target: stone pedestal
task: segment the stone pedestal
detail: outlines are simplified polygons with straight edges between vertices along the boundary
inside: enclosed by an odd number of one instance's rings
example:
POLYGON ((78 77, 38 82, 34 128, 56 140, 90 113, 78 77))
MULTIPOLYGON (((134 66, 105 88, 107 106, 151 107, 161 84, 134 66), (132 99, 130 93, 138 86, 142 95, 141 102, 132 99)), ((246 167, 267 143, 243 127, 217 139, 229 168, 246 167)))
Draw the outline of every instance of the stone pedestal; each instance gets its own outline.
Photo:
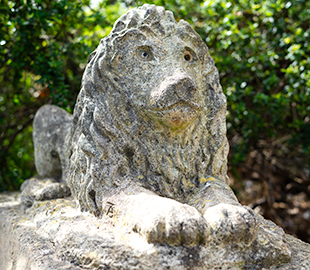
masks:
POLYGON ((1 193, 0 198, 0 268, 4 270, 56 270, 68 269, 72 270, 85 269, 163 269, 179 270, 228 269, 310 269, 310 245, 299 240, 289 235, 284 235, 283 242, 279 236, 282 230, 271 222, 262 219, 268 229, 260 228, 258 240, 246 247, 231 243, 227 245, 218 246, 211 243, 191 247, 150 244, 138 233, 131 231, 125 226, 120 227, 111 220, 103 218, 99 219, 90 214, 80 212, 71 198, 37 202, 25 212, 20 205, 20 193, 1 193))

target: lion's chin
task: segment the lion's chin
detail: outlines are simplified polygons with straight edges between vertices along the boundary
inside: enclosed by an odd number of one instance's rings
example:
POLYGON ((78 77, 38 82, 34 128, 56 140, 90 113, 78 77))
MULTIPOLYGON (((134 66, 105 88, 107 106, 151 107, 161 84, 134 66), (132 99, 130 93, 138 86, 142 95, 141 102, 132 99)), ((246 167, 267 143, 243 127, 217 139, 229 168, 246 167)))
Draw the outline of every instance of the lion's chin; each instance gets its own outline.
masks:
POLYGON ((179 131, 183 130, 192 124, 197 117, 199 116, 200 112, 200 111, 190 107, 183 105, 184 106, 179 106, 166 110, 149 110, 147 111, 147 115, 152 119, 161 124, 169 128, 173 131, 179 131))

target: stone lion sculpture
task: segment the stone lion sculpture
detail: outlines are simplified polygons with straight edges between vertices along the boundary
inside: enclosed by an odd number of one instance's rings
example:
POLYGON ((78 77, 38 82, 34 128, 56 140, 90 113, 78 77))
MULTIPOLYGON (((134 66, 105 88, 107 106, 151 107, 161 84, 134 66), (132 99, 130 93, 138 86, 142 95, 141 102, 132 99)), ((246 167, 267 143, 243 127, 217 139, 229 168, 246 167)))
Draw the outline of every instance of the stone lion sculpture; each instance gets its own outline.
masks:
POLYGON ((78 202, 82 211, 88 211, 101 218, 107 218, 130 227, 133 231, 144 235, 149 242, 176 245, 201 245, 209 242, 224 244, 232 241, 249 243, 255 238, 259 225, 258 219, 250 208, 240 205, 228 184, 227 167, 228 143, 226 137, 226 100, 219 82, 218 72, 204 42, 188 23, 182 20, 176 22, 172 13, 161 7, 146 4, 139 8, 131 10, 117 20, 110 34, 102 40, 97 48, 89 57, 82 81, 82 85, 72 116, 56 106, 46 105, 37 112, 34 123, 35 160, 38 176, 25 182, 22 188, 22 201, 27 208, 35 201, 66 196, 71 192, 78 202))

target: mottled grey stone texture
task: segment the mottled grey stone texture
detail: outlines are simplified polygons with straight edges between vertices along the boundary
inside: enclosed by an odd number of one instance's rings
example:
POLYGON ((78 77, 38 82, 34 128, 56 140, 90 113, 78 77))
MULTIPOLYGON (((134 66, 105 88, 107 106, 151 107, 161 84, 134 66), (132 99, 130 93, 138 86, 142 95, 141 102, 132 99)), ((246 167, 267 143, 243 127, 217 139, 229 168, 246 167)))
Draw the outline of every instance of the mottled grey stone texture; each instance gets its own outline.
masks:
POLYGON ((226 100, 219 82, 218 72, 204 42, 188 23, 182 20, 176 23, 172 13, 154 5, 144 5, 125 14, 117 20, 110 34, 102 40, 96 50, 89 57, 74 111, 73 117, 58 107, 49 105, 41 108, 35 116, 33 135, 38 175, 23 184, 21 199, 31 220, 37 220, 45 230, 47 239, 52 239, 54 223, 71 229, 57 234, 55 248, 59 257, 76 265, 120 269, 240 269, 262 269, 288 262, 291 258, 291 252, 282 229, 256 215, 250 208, 241 205, 228 185, 227 168, 228 145, 226 135, 226 100), (81 211, 90 213, 81 214, 66 200, 39 202, 68 196, 71 192, 81 211), (80 217, 75 220, 63 213, 67 203, 72 208, 69 212, 80 217), (143 245, 142 250, 135 246, 133 238, 143 245), (125 257, 127 261, 126 268, 118 268, 125 263, 125 257), (90 230, 84 223, 86 215, 90 230), (47 215, 42 218, 41 208, 47 215), (58 221, 55 216, 68 221, 58 221))
POLYGON ((84 269, 135 270, 180 270, 233 269, 260 270, 265 269, 296 270, 310 270, 310 245, 303 242, 289 235, 284 235, 282 230, 270 221, 264 221, 261 216, 257 216, 263 226, 259 229, 257 238, 249 246, 238 243, 229 243, 225 245, 219 245, 212 243, 207 245, 187 246, 164 245, 148 243, 142 235, 134 232, 127 226, 117 225, 108 219, 99 219, 89 213, 80 211, 75 205, 75 201, 71 198, 34 202, 33 206, 24 213, 21 208, 19 194, 0 194, 0 270, 80 270, 84 269))

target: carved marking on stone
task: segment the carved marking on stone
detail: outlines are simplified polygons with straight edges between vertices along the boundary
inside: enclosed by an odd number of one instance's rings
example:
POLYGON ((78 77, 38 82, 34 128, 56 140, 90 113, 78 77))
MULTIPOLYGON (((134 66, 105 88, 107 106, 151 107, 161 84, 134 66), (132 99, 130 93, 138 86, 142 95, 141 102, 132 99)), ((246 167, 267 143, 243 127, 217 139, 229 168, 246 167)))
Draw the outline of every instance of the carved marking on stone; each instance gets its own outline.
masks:
POLYGON ((107 208, 108 208, 106 212, 106 215, 110 217, 113 217, 114 213, 114 206, 115 204, 111 202, 107 202, 107 208))

